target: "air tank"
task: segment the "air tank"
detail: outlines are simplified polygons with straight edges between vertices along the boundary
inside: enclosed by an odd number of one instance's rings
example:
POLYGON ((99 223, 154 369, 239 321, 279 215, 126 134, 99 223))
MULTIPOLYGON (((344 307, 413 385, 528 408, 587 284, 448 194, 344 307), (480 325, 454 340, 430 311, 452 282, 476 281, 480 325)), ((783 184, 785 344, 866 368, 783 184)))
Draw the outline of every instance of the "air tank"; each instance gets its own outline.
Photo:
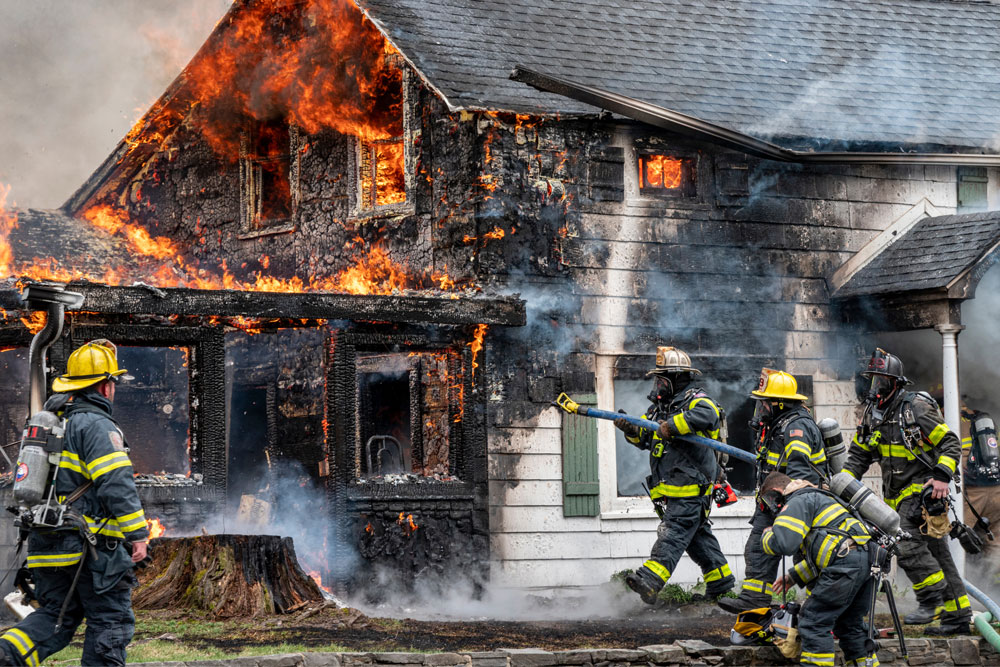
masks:
POLYGON ((15 471, 13 494, 16 501, 25 506, 31 506, 41 502, 45 497, 51 482, 50 473, 51 465, 49 461, 50 436, 61 437, 61 420, 51 412, 43 410, 32 415, 24 430, 15 471))
POLYGON ((835 475, 843 469, 848 457, 848 449, 843 437, 841 427, 835 419, 827 417, 817 423, 823 439, 825 452, 831 475, 835 475))
POLYGON ((900 519, 899 515, 859 481, 846 472, 839 472, 832 477, 830 484, 831 491, 853 511, 860 515, 862 519, 871 524, 887 535, 894 537, 899 532, 900 519))
POLYGON ((997 433, 993 419, 988 414, 980 413, 976 417, 973 423, 973 432, 977 442, 978 465, 983 468, 995 470, 1000 462, 1000 456, 998 456, 997 433))

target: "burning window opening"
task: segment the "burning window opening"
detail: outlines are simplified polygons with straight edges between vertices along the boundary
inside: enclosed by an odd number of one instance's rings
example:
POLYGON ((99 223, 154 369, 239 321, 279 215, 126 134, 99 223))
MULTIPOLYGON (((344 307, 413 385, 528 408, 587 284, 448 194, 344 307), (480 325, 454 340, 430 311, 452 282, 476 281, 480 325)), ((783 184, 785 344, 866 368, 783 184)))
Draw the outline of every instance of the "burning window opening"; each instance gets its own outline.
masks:
POLYGON ((370 210, 406 202, 404 170, 404 149, 403 136, 389 139, 360 143, 359 171, 360 191, 360 204, 362 210, 370 210))
POLYGON ((694 171, 694 160, 665 154, 648 154, 640 153, 638 157, 638 165, 639 187, 640 194, 646 195, 691 196, 695 194, 694 171))
POLYGON ((298 131, 284 118, 263 121, 255 121, 244 134, 241 143, 241 193, 243 232, 250 235, 291 231, 297 200, 298 151, 294 148, 298 141, 298 131))
POLYGON ((115 396, 114 415, 125 432, 135 473, 139 484, 196 483, 200 475, 192 475, 190 453, 190 392, 189 367, 190 349, 186 347, 142 347, 120 346, 118 350, 119 362, 134 379, 121 387, 115 396))

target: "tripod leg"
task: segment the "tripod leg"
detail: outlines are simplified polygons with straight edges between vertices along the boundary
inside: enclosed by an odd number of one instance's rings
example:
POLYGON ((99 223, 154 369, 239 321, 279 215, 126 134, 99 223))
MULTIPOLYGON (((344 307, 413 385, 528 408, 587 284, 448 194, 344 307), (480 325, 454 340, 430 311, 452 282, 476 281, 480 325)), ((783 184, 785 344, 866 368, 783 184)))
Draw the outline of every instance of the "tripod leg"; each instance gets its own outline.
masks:
POLYGON ((903 659, 907 661, 907 652, 905 640, 900 619, 895 602, 892 590, 887 580, 881 580, 882 587, 886 595, 887 601, 893 620, 895 630, 897 634, 903 659))
POLYGON ((872 587, 869 600, 868 621, 868 635, 866 643, 866 654, 869 658, 875 654, 877 647, 875 636, 876 631, 875 618, 877 596, 881 579, 880 571, 877 573, 873 571, 872 575, 875 579, 875 583, 872 587))

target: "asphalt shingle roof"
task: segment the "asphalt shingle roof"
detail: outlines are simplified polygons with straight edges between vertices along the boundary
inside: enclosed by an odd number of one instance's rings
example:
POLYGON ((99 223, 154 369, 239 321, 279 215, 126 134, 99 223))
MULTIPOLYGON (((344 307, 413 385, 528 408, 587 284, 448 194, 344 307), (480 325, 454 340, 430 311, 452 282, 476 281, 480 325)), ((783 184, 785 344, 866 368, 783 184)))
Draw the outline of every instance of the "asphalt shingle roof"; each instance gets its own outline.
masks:
POLYGON ((1000 240, 1000 211, 931 217, 921 220, 896 241, 881 252, 853 276, 833 295, 837 298, 943 288, 969 268, 1000 240))
POLYGON ((990 3, 929 0, 357 0, 392 41, 454 106, 528 112, 592 113, 594 108, 508 80, 509 71, 516 65, 626 95, 772 141, 802 137, 839 142, 882 142, 1000 149, 1000 6, 990 3))

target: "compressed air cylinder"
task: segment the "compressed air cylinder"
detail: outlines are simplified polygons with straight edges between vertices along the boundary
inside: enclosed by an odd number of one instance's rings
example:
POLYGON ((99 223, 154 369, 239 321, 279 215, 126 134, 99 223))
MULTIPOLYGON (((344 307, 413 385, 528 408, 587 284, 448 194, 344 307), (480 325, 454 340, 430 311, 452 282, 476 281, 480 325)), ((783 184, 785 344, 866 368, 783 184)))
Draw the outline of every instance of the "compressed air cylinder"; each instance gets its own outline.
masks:
POLYGON ((840 472, 832 477, 830 485, 831 491, 864 520, 889 536, 894 536, 899 532, 900 519, 899 515, 859 481, 846 472, 840 472))
POLYGON ((15 471, 13 494, 16 501, 28 507, 43 501, 51 482, 50 475, 51 465, 49 461, 49 441, 53 431, 60 430, 61 424, 57 416, 47 411, 39 411, 30 418, 24 431, 15 471))
POLYGON ((996 470, 1000 462, 1000 455, 998 455, 997 434, 993 420, 988 414, 981 414, 974 420, 973 429, 976 439, 978 459, 977 465, 983 468, 996 470))
POLYGON ((837 420, 828 417, 821 420, 818 424, 824 443, 825 454, 832 474, 837 474, 843 469, 848 457, 848 449, 843 437, 841 428, 837 420))

